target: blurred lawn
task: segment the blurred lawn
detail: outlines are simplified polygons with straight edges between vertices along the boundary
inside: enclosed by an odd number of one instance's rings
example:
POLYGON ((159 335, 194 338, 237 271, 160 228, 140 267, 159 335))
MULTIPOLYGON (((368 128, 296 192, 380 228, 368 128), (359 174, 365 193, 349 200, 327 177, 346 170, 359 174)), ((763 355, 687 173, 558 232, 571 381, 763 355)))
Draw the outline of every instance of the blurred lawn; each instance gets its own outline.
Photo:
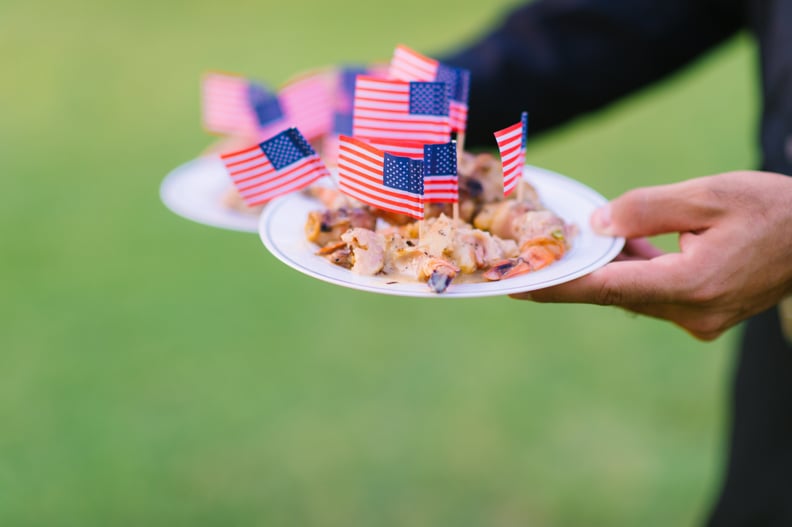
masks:
MULTIPOLYGON (((735 331, 710 345, 696 342, 668 324, 591 306, 532 305, 503 298, 436 301, 377 296, 323 284, 285 267, 268 254, 255 235, 222 231, 174 217, 158 200, 158 185, 169 170, 193 157, 211 141, 199 127, 198 78, 205 69, 218 68, 255 76, 276 85, 298 71, 321 65, 386 59, 399 41, 428 53, 457 45, 495 21, 508 2, 248 2, 24 2, 13 0, 0 3, 0 111, 3 133, 0 150, 0 526, 277 525, 312 526, 696 526, 717 487, 724 444, 725 404, 735 331), (433 17, 448 18, 439 28, 433 17)), ((663 85, 530 144, 528 161, 578 178, 611 198, 635 185, 657 184, 754 164, 755 95, 753 46, 742 37, 663 85)))

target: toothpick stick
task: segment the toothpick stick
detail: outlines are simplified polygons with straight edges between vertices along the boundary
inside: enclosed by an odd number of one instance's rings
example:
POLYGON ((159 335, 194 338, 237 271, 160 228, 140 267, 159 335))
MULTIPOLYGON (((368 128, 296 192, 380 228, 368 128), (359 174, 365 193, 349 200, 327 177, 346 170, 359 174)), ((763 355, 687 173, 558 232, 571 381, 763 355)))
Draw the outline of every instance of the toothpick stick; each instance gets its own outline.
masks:
POLYGON ((465 131, 461 131, 457 133, 456 142, 457 140, 457 156, 458 160, 461 159, 464 151, 465 135, 465 131))
POLYGON ((524 201, 525 195, 524 197, 525 192, 522 177, 517 181, 517 201, 520 202, 524 201))
MULTIPOLYGON (((336 179, 333 175, 333 171, 328 171, 327 179, 329 179, 332 187, 338 194, 338 195, 342 196, 343 202, 345 207, 351 208, 352 203, 350 197, 343 192, 342 192, 336 179)), ((335 172, 337 175, 337 170, 335 172)))
MULTIPOLYGON (((461 163, 464 153, 465 133, 464 131, 459 131, 456 136, 457 148, 457 178, 459 174, 459 167, 461 163)), ((459 191, 457 187, 457 201, 453 202, 452 210, 453 218, 455 224, 459 219, 459 205, 458 201, 459 197, 459 191)))

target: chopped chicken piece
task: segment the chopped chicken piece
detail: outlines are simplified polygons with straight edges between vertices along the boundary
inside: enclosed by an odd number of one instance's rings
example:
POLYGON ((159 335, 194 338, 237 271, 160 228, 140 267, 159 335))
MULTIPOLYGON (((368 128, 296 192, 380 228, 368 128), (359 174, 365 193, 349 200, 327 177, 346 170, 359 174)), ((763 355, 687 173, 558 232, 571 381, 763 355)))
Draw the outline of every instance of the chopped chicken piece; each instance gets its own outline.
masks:
POLYGON ((519 257, 508 259, 497 264, 484 275, 488 280, 497 280, 541 269, 562 258, 569 247, 569 241, 574 233, 573 228, 551 211, 547 210, 534 211, 530 210, 513 216, 508 224, 510 231, 519 244, 519 257))
POLYGON ((487 232, 473 228, 468 224, 461 222, 456 222, 444 215, 427 222, 428 227, 425 231, 421 240, 421 245, 430 255, 447 257, 465 272, 470 273, 488 267, 494 262, 517 254, 517 246, 514 241, 502 239, 487 232))
POLYGON ((527 202, 518 202, 514 200, 501 201, 501 202, 486 204, 476 216, 473 222, 474 226, 481 229, 503 238, 515 240, 519 238, 515 223, 522 214, 535 209, 534 204, 527 202))
POLYGON ((397 274, 404 275, 421 282, 426 282, 430 289, 438 293, 444 292, 460 271, 458 267, 446 259, 430 255, 425 251, 420 249, 412 242, 403 238, 396 233, 390 237, 389 248, 386 269, 397 274))
POLYGON ((341 240, 348 245, 352 253, 352 265, 351 270, 359 275, 373 276, 381 271, 385 262, 385 238, 380 234, 365 228, 353 228, 341 235, 341 240))
POLYGON ((305 227, 305 232, 308 240, 320 246, 337 242, 342 234, 351 228, 364 228, 372 230, 376 227, 376 219, 369 208, 364 207, 356 208, 341 208, 310 212, 305 227))

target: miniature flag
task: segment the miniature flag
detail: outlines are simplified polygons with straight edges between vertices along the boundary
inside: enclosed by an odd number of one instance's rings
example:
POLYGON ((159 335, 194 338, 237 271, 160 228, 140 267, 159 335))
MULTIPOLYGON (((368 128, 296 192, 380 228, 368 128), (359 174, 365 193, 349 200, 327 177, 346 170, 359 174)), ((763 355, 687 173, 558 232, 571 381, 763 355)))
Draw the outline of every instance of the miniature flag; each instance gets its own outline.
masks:
POLYGON ((516 187, 522 175, 525 162, 525 157, 527 133, 527 112, 522 112, 521 121, 504 129, 494 132, 500 153, 503 169, 503 174, 504 196, 508 196, 516 187))
POLYGON ((468 115, 468 105, 470 78, 470 72, 467 70, 446 67, 441 65, 438 73, 437 80, 446 83, 449 91, 449 117, 452 130, 463 133, 466 131, 466 127, 468 115))
POLYGON ((341 136, 338 168, 339 188, 344 194, 375 207, 392 212, 407 215, 416 219, 423 219, 423 161, 393 155, 382 151, 360 140, 347 136, 341 136))
MULTIPOLYGON (((384 79, 387 74, 387 68, 375 66, 370 66, 366 68, 358 67, 347 67, 342 69, 339 76, 338 91, 336 98, 336 109, 333 133, 328 138, 323 146, 327 155, 337 161, 338 143, 338 137, 342 135, 353 136, 353 107, 356 79, 358 75, 366 75, 384 79)), ((367 142, 384 151, 395 155, 419 159, 423 159, 423 142, 411 141, 403 141, 388 139, 379 139, 369 138, 367 142)))
POLYGON ((402 141, 383 139, 367 139, 368 143, 383 151, 397 156, 406 157, 413 159, 422 160, 424 157, 424 143, 413 141, 402 141))
POLYGON ((204 128, 212 133, 249 136, 258 138, 270 136, 284 127, 283 112, 277 97, 263 86, 240 76, 213 72, 204 75, 202 82, 202 116, 204 128))
POLYGON ((323 176, 329 176, 329 172, 316 153, 296 128, 289 128, 255 146, 235 152, 222 155, 221 159, 244 202, 249 206, 259 205, 280 195, 300 190, 323 176))
POLYGON ((397 45, 389 67, 389 78, 406 81, 434 81, 446 83, 449 101, 449 117, 452 130, 465 133, 467 120, 470 78, 470 70, 448 66, 434 59, 425 56, 404 45, 397 45))
POLYGON ((278 99, 284 112, 288 124, 299 129, 304 136, 310 141, 330 132, 332 128, 336 85, 336 71, 319 71, 302 76, 286 83, 278 93, 278 99))
POLYGON ((353 113, 353 136, 367 139, 382 139, 416 141, 426 143, 442 143, 450 140, 449 107, 445 84, 437 82, 410 82, 382 79, 366 76, 357 76, 353 113))
POLYGON ((424 145, 424 202, 438 202, 453 203, 458 201, 457 147, 456 141, 442 144, 430 144, 424 145))

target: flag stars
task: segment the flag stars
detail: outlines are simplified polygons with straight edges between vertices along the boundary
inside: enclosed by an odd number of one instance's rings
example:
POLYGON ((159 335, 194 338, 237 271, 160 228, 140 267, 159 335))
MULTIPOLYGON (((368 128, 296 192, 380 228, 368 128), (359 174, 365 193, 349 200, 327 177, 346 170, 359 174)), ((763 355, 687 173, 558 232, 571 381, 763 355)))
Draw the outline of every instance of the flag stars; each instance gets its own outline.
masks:
POLYGON ((423 195, 423 162, 420 160, 413 160, 409 158, 397 156, 387 153, 384 154, 383 178, 383 184, 389 187, 419 195, 423 195))
POLYGON ((424 146, 424 157, 426 169, 426 176, 447 175, 457 175, 457 165, 456 142, 441 144, 428 144, 424 146))
POLYGON ((409 113, 415 115, 419 114, 424 115, 448 115, 449 111, 449 104, 448 95, 446 91, 446 84, 442 82, 410 82, 410 102, 409 113))
POLYGON ((469 96, 469 88, 470 74, 468 70, 441 65, 437 68, 436 81, 446 83, 449 99, 452 100, 467 103, 469 96))
POLYGON ((418 160, 410 159, 410 191, 418 195, 424 195, 424 189, 423 184, 425 167, 422 160, 418 160))
POLYGON ((290 128, 261 143, 260 147, 275 169, 278 170, 299 160, 314 154, 313 150, 296 128, 290 128))

